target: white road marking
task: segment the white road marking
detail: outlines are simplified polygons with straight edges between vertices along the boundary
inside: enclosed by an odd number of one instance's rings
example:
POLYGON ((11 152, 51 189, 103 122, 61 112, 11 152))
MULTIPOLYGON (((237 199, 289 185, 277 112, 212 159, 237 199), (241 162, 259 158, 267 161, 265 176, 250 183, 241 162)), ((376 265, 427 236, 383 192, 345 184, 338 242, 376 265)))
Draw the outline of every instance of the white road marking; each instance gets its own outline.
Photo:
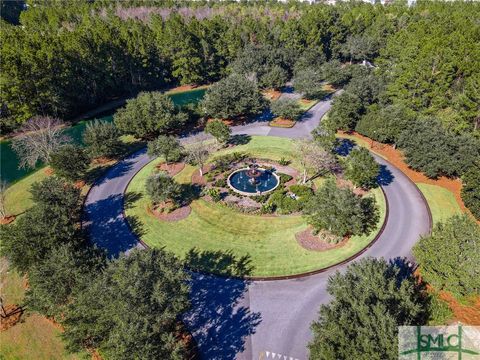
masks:
POLYGON ((270 359, 275 360, 298 360, 300 359, 296 358, 286 355, 274 352, 268 351, 262 351, 260 354, 258 359, 261 360, 266 360, 270 359))

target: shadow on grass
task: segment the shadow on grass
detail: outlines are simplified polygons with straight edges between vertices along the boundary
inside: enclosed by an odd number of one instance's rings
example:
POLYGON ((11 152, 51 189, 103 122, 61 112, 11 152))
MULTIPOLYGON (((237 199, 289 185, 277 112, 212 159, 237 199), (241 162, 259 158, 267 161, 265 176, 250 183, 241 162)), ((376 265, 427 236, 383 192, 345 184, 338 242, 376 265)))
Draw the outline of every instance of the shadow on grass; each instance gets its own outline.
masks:
MULTIPOLYGON (((245 350, 245 342, 247 337, 255 333, 256 326, 261 322, 260 313, 252 313, 249 308, 249 298, 246 293, 248 289, 249 281, 227 277, 219 277, 202 273, 192 273, 191 284, 191 310, 185 315, 184 320, 197 342, 201 358, 208 359, 219 359, 232 360, 245 350)), ((245 276, 252 273, 249 257, 242 257, 238 258, 230 252, 216 251, 200 251, 193 248, 187 255, 186 263, 193 269, 213 271, 226 275, 245 276)))
POLYGON ((124 194, 124 204, 123 202, 124 208, 125 210, 130 209, 134 206, 135 202, 143 198, 144 195, 142 193, 136 192, 128 192, 124 194))
POLYGON ((228 144, 235 145, 244 145, 248 144, 251 140, 251 136, 246 134, 237 134, 239 135, 234 135, 229 139, 228 144))
POLYGON ((195 248, 190 249, 185 258, 185 262, 188 267, 193 270, 227 276, 231 276, 242 277, 251 275, 253 271, 253 267, 249 256, 247 255, 238 258, 232 251, 201 251, 195 248))

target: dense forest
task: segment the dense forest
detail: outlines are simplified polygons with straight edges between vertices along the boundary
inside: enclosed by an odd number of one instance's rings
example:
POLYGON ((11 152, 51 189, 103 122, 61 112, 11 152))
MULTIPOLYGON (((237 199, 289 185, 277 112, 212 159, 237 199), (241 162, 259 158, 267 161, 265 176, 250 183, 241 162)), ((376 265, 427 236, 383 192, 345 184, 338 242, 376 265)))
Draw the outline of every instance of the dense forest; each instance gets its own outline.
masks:
POLYGON ((233 73, 242 74, 261 88, 277 88, 292 78, 296 88, 309 96, 323 80, 344 89, 344 93, 336 97, 327 124, 333 130, 355 130, 378 141, 397 145, 405 151, 409 165, 434 178, 440 176, 461 177, 468 180, 464 188, 464 201, 480 217, 478 182, 480 178, 479 144, 480 110, 480 4, 473 2, 419 2, 410 8, 405 2, 395 2, 387 6, 355 2, 340 3, 336 6, 298 2, 220 2, 142 1, 116 2, 106 1, 30 0, 24 8, 17 2, 2 3, 1 38, 1 133, 13 132, 26 120, 36 115, 48 115, 68 120, 85 111, 115 98, 135 96, 138 92, 157 90, 173 85, 214 83, 233 73), (367 66, 354 65, 366 62, 367 66))

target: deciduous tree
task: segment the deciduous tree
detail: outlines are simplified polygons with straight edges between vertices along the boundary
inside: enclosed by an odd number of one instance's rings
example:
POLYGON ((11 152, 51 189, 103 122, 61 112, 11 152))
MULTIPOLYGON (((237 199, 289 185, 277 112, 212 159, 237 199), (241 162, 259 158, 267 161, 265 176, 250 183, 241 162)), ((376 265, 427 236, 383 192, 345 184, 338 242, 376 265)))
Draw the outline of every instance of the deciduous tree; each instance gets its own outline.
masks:
POLYGON ((104 121, 95 120, 87 123, 86 128, 83 134, 83 141, 87 147, 87 151, 92 158, 103 157, 111 157, 117 155, 122 143, 119 138, 120 134, 116 126, 112 123, 104 121))
POLYGON ((214 120, 208 122, 205 128, 205 132, 213 136, 219 142, 217 143, 223 144, 227 143, 230 138, 232 130, 231 131, 230 127, 223 122, 219 120, 214 120))
POLYGON ((152 141, 148 142, 148 156, 154 157, 163 156, 166 162, 175 162, 180 160, 184 151, 182 147, 176 138, 172 136, 160 135, 158 138, 152 141))
POLYGON ((296 99, 290 99, 280 99, 272 102, 270 107, 272 112, 277 116, 294 121, 299 119, 303 112, 298 103, 296 99))
POLYGON ((69 181, 75 181, 83 178, 90 164, 90 160, 84 149, 76 145, 68 144, 60 147, 51 154, 50 165, 55 172, 56 175, 69 181))

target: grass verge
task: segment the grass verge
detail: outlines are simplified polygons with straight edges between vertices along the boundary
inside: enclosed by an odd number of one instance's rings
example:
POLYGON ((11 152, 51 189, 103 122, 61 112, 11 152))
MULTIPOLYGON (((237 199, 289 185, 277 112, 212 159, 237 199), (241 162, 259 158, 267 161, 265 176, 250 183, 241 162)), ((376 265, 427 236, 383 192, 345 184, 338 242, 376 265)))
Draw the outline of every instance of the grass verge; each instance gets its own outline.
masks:
MULTIPOLYGON (((252 268, 251 276, 272 276, 291 275, 320 269, 342 261, 363 249, 373 240, 385 218, 386 205, 381 189, 372 190, 380 209, 380 220, 376 230, 367 236, 355 236, 345 246, 323 252, 308 251, 299 245, 294 237, 296 233, 305 229, 307 225, 301 216, 286 216, 266 217, 244 214, 220 204, 213 204, 200 199, 191 203, 192 211, 188 218, 175 222, 163 222, 148 214, 145 209, 149 203, 144 187, 146 179, 152 172, 158 162, 154 161, 142 169, 134 178, 127 189, 127 193, 139 195, 131 198, 138 198, 135 202, 128 204, 126 211, 127 217, 136 218, 142 225, 142 240, 152 247, 164 247, 182 258, 190 258, 194 253, 197 265, 203 263, 207 267, 229 257, 231 261, 242 261, 252 268)), ((289 158, 288 154, 293 152, 291 140, 271 137, 252 137, 250 143, 225 150, 223 152, 244 151, 254 156, 277 159, 282 157, 289 158)), ((188 166, 176 177, 179 182, 188 181, 193 168, 188 166)))

